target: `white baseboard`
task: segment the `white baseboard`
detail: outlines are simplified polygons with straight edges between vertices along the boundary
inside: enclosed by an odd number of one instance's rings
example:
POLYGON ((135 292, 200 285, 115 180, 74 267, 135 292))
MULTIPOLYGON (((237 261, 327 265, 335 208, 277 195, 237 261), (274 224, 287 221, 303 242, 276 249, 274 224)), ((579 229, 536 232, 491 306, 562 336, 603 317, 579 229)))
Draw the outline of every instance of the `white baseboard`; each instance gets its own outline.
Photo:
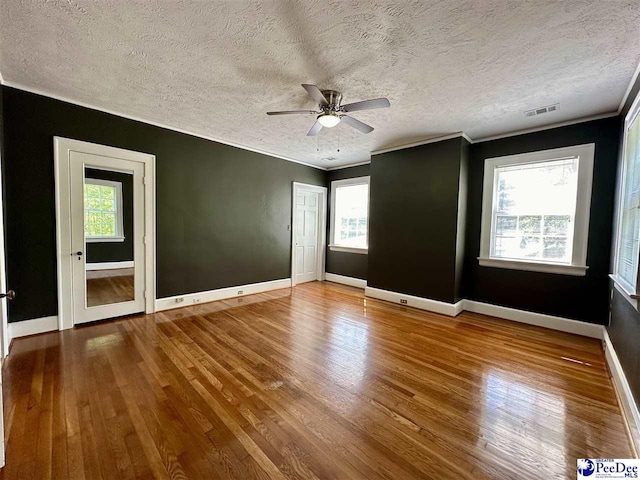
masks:
POLYGON ((155 303, 156 311, 160 311, 189 306, 194 304, 203 303, 232 298, 274 290, 286 288, 290 288, 292 284, 291 279, 284 279, 224 288, 214 290, 157 299, 155 303))
POLYGON ((134 261, 123 261, 121 262, 111 262, 91 263, 87 263, 85 266, 87 271, 90 270, 108 270, 115 269, 134 268, 134 261))
POLYGON ((364 289, 367 285, 367 281, 361 279, 330 273, 326 272, 325 275, 325 280, 332 282, 351 286, 364 289))
POLYGON ((469 300, 464 300, 464 310, 514 321, 522 323, 544 327, 560 331, 576 334, 593 338, 602 339, 604 327, 601 325, 538 313, 521 310, 500 306, 469 300))
POLYGON ((461 300, 454 304, 424 298, 375 288, 366 286, 365 291, 365 296, 379 299, 424 310, 451 316, 453 317, 461 313, 464 308, 464 300, 461 300))
POLYGON ((8 323, 8 330, 9 342, 15 338, 58 330, 58 316, 48 316, 50 317, 45 317, 17 322, 8 323))
POLYGON ((640 413, 617 355, 609 337, 608 333, 605 328, 603 335, 603 339, 605 358, 612 376, 612 381, 617 393, 626 422, 629 428, 630 436, 635 448, 636 454, 640 451, 640 413))

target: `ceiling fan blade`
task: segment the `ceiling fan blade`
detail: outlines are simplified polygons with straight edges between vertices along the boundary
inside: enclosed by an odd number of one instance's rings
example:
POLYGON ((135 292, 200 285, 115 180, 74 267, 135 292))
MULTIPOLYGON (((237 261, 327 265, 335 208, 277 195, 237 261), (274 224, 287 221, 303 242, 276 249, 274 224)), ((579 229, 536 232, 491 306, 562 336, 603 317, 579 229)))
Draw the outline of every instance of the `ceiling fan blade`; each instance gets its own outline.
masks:
POLYGON ((314 125, 312 127, 307 134, 307 136, 314 136, 318 135, 318 134, 322 128, 322 126, 319 121, 316 121, 314 125))
POLYGON ((326 99, 320 90, 316 85, 306 84, 302 84, 302 86, 316 102, 320 105, 327 105, 328 103, 326 99))
POLYGON ((374 99, 362 101, 344 105, 342 107, 345 112, 349 112, 390 107, 390 101, 386 98, 377 98, 379 99, 374 99))
POLYGON ((361 132, 367 134, 373 131, 374 128, 350 116, 345 115, 341 117, 341 121, 361 132))
POLYGON ((267 112, 267 115, 280 115, 299 114, 316 114, 320 113, 312 110, 295 110, 293 111, 279 111, 267 112))

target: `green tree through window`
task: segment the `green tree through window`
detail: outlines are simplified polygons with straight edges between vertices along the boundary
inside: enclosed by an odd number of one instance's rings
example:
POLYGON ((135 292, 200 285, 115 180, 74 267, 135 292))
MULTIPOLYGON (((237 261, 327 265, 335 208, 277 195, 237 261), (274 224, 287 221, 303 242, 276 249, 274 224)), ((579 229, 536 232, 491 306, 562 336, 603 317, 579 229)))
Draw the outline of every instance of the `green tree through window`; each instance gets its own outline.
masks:
POLYGON ((122 232, 120 232, 119 211, 118 213, 120 189, 117 182, 100 182, 87 179, 84 188, 85 210, 84 229, 86 238, 114 238, 122 236, 122 232))

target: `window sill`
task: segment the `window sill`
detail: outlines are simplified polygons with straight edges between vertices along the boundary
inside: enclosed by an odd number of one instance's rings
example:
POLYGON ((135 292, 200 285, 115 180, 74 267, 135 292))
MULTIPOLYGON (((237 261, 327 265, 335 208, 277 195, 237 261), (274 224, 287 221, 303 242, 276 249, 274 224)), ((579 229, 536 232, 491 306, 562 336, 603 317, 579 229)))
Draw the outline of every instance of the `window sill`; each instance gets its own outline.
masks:
POLYGON ((360 254, 368 254, 368 248, 362 248, 350 247, 335 245, 329 245, 329 249, 332 251, 360 254))
POLYGON ((123 242, 125 241, 125 237, 86 237, 85 240, 88 243, 94 243, 113 242, 123 242))
POLYGON ((502 268, 526 271, 561 274, 575 276, 585 276, 588 266, 583 266, 559 264, 540 262, 534 262, 508 259, 488 258, 483 258, 478 258, 480 266, 502 268))
POLYGON ((613 281, 614 287, 637 311, 638 308, 638 300, 640 296, 632 290, 626 282, 614 274, 610 274, 609 278, 613 281))

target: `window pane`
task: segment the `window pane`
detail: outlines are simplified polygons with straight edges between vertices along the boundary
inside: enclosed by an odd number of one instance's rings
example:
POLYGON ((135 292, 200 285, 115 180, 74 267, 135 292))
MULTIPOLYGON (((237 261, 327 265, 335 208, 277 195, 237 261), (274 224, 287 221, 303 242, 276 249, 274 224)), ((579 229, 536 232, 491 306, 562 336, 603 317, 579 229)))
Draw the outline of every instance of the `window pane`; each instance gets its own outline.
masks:
POLYGON ((525 258, 540 258, 540 236, 522 236, 519 243, 519 248, 525 258))
POLYGON ((88 212, 87 226, 88 236, 101 236, 102 229, 101 222, 101 217, 100 213, 92 212, 88 212))
POLYGON ((99 198, 100 196, 100 188, 98 185, 86 184, 85 185, 85 196, 88 197, 99 198))
POLYGON ((546 260, 551 260, 562 259, 566 258, 567 242, 567 237, 545 237, 543 241, 544 242, 543 249, 543 258, 546 260))
POLYGON ((368 243, 367 238, 368 222, 367 213, 368 215, 369 188, 369 184, 359 184, 336 187, 335 194, 335 209, 334 226, 336 230, 334 234, 334 244, 344 246, 359 248, 367 248, 368 243))
POLYGON ((102 213, 101 217, 102 223, 102 236, 115 236, 116 230, 115 226, 116 220, 115 214, 102 213))
POLYGON ((544 218, 544 235, 569 235, 569 231, 571 219, 570 215, 546 215, 544 218))
POLYGON ((526 215, 519 217, 519 231, 523 233, 532 233, 539 234, 541 230, 542 215, 531 216, 533 215, 526 215))
POLYGON ((635 121, 629 126, 625 147, 624 170, 624 180, 620 211, 621 215, 619 236, 617 244, 618 254, 616 273, 635 290, 636 288, 638 265, 638 252, 640 236, 640 127, 640 117, 636 117, 635 121))
POLYGON ((578 178, 578 157, 525 164, 497 167, 495 171, 497 188, 492 237, 492 257, 532 260, 541 260, 562 263, 571 263, 574 219, 575 215, 578 178))
POLYGON ((500 236, 509 235, 515 235, 517 230, 517 226, 518 216, 509 216, 499 215, 496 219, 496 235, 500 236))
POLYGON ((100 198, 88 197, 85 201, 85 208, 88 210, 99 210, 101 205, 100 198))
POLYGON ((85 223, 85 236, 90 237, 114 237, 118 235, 117 206, 117 186, 86 183, 84 187, 85 223))

